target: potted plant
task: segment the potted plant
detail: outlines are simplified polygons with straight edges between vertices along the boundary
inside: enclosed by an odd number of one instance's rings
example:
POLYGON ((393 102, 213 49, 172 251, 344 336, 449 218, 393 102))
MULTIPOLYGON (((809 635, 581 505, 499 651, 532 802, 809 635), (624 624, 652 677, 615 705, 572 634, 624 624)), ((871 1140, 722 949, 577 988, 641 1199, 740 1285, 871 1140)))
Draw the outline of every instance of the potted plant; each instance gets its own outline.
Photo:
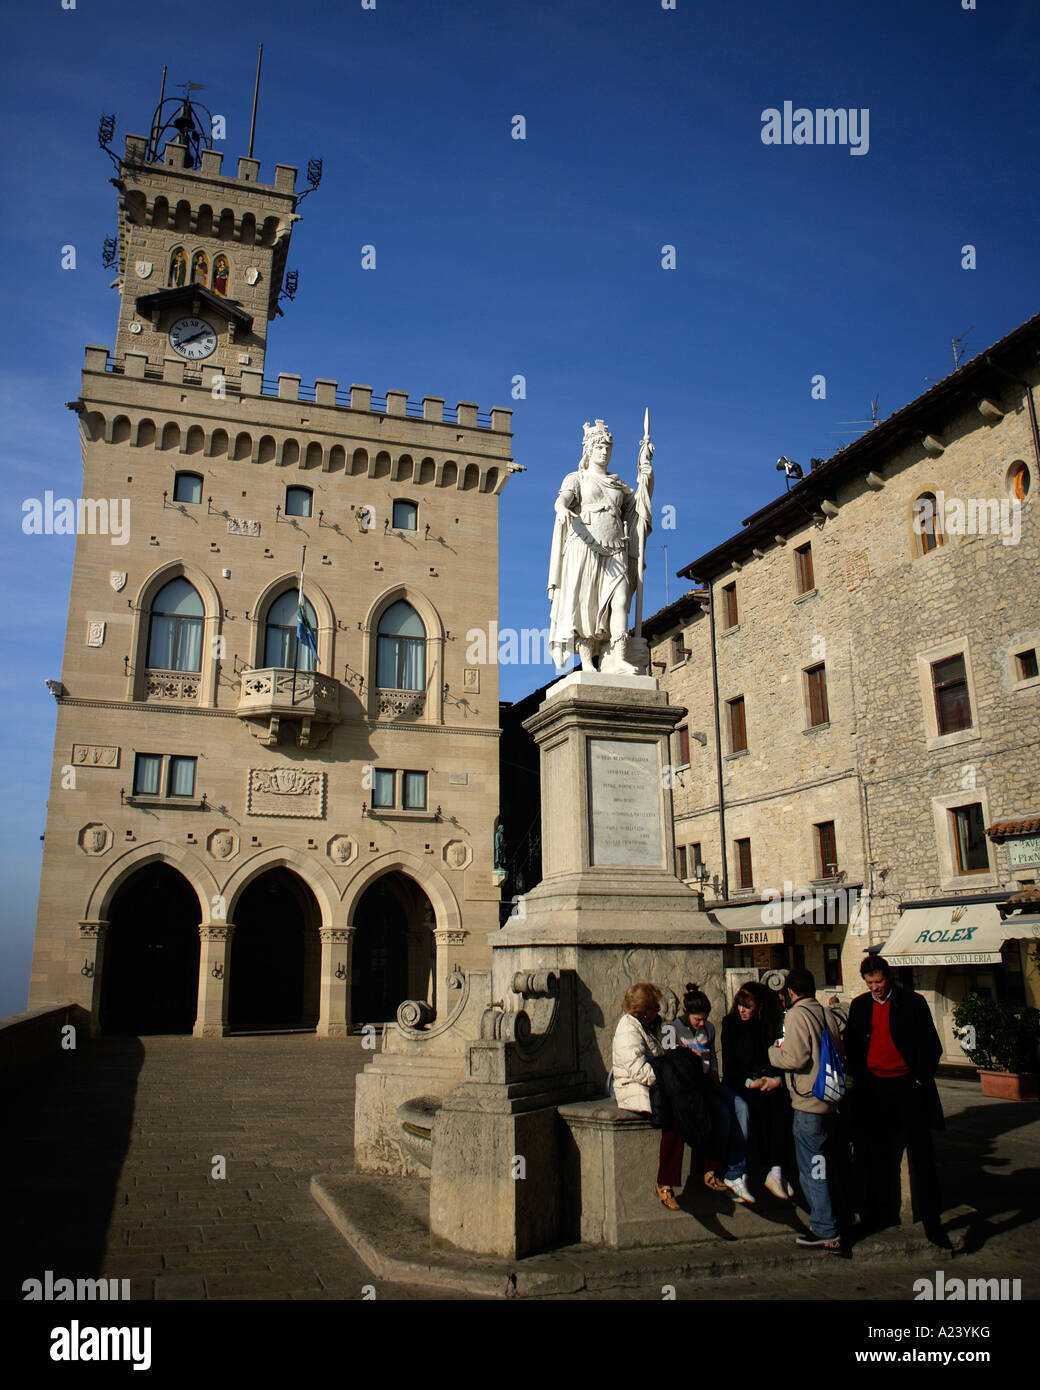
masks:
POLYGON ((1037 1051, 1040 1040, 1040 1012, 1036 1008, 1013 1005, 976 994, 970 994, 954 1007, 953 1018, 962 1048, 979 1071, 982 1094, 1000 1099, 1037 1100, 1037 1051))

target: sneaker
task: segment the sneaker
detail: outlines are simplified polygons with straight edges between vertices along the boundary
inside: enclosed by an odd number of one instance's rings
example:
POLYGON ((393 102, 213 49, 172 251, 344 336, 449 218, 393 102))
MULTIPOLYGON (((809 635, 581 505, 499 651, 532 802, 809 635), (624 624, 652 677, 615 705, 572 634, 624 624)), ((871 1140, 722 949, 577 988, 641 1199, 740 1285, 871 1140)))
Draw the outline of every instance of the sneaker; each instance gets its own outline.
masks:
POLYGON ((724 1180, 724 1184, 733 1194, 736 1200, 744 1204, 753 1205, 755 1200, 748 1190, 744 1176, 742 1175, 734 1180, 724 1180))
POLYGON ((655 1194, 659 1199, 669 1210, 678 1211, 680 1208, 675 1198, 673 1189, 669 1186, 659 1185, 655 1184, 654 1189, 655 1194))
POLYGON ((764 1185, 769 1192, 779 1199, 786 1200, 790 1198, 793 1194, 793 1189, 790 1184, 785 1184, 781 1177, 775 1177, 771 1174, 766 1177, 764 1185))
POLYGON ((724 1181, 721 1180, 715 1172, 711 1170, 707 1170, 704 1174, 704 1184, 712 1192, 732 1195, 731 1190, 724 1181))
POLYGON ((841 1247, 841 1242, 839 1238, 823 1238, 811 1233, 807 1235, 799 1235, 796 1239, 796 1245, 801 1247, 816 1248, 840 1253, 841 1247))

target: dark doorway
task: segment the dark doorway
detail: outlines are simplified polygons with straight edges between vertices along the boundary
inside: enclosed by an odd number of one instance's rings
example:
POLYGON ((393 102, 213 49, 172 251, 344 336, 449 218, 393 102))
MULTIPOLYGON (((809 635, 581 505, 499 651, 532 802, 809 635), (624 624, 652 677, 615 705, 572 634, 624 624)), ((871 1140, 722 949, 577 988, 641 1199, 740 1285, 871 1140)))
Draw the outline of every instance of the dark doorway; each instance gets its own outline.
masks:
POLYGON ((155 863, 138 870, 117 890, 108 913, 109 925, 105 938, 100 1021, 103 1032, 111 1034, 191 1033, 196 1018, 200 946, 198 926, 202 917, 198 897, 186 879, 170 865, 155 863))
POLYGON ((317 977, 320 972, 320 948, 317 905, 305 884, 292 872, 280 866, 265 873, 244 889, 233 910, 234 927, 230 957, 228 1025, 233 1032, 312 1027, 317 1023, 317 977))
POLYGON ((393 1021, 400 1003, 409 998, 426 999, 432 982, 434 951, 434 913, 428 897, 412 879, 400 873, 387 873, 364 891, 352 917, 356 932, 353 945, 351 1022, 359 1024, 393 1021))

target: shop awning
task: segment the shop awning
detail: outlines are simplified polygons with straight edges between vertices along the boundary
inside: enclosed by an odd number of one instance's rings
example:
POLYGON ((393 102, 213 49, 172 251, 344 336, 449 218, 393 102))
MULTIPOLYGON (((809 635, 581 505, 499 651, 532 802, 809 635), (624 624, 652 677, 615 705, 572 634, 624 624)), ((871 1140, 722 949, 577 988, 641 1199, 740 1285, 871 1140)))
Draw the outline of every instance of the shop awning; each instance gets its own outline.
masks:
POLYGON ((1031 936, 1033 932, 1027 917, 1001 919, 996 903, 961 903, 963 904, 906 909, 881 951, 883 957, 898 966, 928 966, 989 964, 1000 963, 1003 942, 1031 936))
POLYGON ((757 945, 782 944, 785 938, 783 925, 763 922, 763 908, 768 904, 755 903, 708 910, 708 917, 729 932, 731 944, 744 946, 757 945))
POLYGON ((843 894, 819 893, 812 895, 797 893, 789 897, 708 909, 709 918, 730 932, 730 943, 738 946, 781 944, 791 939, 790 928, 796 926, 822 927, 845 924, 844 917, 851 904, 853 921, 859 901, 857 885, 843 894))

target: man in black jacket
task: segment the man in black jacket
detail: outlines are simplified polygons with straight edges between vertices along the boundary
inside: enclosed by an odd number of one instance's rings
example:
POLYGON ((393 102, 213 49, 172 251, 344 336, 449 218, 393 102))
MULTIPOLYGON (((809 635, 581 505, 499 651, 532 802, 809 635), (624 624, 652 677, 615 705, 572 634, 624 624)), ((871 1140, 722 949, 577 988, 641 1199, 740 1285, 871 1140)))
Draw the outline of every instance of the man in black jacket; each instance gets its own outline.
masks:
POLYGON ((899 1222, 900 1162, 905 1148, 918 1212, 930 1240, 945 1245, 941 1229, 941 1204, 931 1131, 945 1125, 934 1077, 943 1049, 924 996, 895 986, 888 963, 881 956, 867 956, 859 967, 868 991, 852 1001, 844 1037, 847 1073, 854 1079, 853 1104, 855 1163, 859 1209, 864 1230, 876 1230, 899 1222))

